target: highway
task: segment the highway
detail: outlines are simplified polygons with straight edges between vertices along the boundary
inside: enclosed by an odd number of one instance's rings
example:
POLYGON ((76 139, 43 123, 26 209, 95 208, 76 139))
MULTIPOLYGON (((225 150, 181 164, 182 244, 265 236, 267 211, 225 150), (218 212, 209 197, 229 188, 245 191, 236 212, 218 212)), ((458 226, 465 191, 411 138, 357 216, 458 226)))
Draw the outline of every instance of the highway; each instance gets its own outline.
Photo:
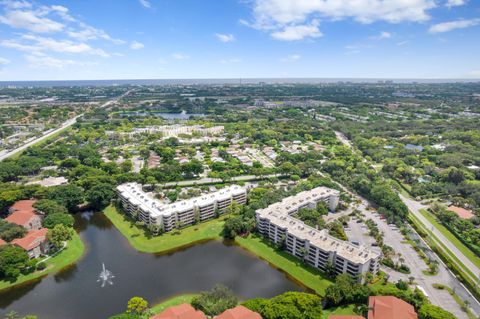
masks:
MULTIPOLYGON (((18 153, 23 151, 28 148, 44 140, 45 140, 59 132, 75 124, 79 118, 84 117, 84 112, 70 119, 65 122, 59 127, 51 131, 45 133, 39 137, 12 150, 4 154, 0 155, 0 162, 18 153)), ((108 101, 100 106, 100 108, 104 108, 108 106, 129 94, 131 90, 114 99, 108 101)))

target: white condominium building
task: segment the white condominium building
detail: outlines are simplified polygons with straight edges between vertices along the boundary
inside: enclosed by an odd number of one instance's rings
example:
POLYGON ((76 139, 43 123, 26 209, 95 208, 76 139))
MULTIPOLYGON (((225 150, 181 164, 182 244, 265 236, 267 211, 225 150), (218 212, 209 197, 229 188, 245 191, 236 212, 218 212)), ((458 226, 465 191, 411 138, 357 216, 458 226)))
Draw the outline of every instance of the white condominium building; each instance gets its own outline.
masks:
POLYGON ((202 221, 213 218, 217 209, 220 214, 234 201, 240 204, 245 204, 247 197, 246 189, 237 185, 230 186, 209 194, 169 204, 164 204, 144 192, 141 185, 137 183, 128 183, 117 186, 117 192, 125 211, 135 218, 142 221, 148 225, 155 225, 162 228, 167 232, 180 225, 182 227, 194 224, 197 220, 202 221))
MULTIPOLYGON (((190 126, 184 125, 165 125, 161 126, 149 126, 142 128, 136 128, 131 132, 121 134, 126 135, 132 137, 138 134, 145 133, 151 134, 156 133, 161 133, 164 137, 162 138, 177 137, 182 134, 190 135, 194 133, 203 136, 211 136, 218 135, 222 134, 224 130, 224 126, 205 127, 201 125, 194 125, 190 126)), ((114 135, 114 132, 109 133, 114 135)))
POLYGON ((325 187, 319 187, 309 191, 305 191, 264 208, 256 211, 257 229, 261 234, 277 244, 284 243, 285 250, 296 257, 304 259, 314 267, 324 271, 329 262, 334 267, 337 274, 346 273, 356 277, 369 272, 376 274, 379 268, 380 254, 364 246, 359 246, 338 239, 328 234, 328 230, 319 230, 309 226, 292 216, 296 214, 300 208, 316 208, 316 204, 321 201, 325 201, 332 212, 338 204, 339 192, 325 187))

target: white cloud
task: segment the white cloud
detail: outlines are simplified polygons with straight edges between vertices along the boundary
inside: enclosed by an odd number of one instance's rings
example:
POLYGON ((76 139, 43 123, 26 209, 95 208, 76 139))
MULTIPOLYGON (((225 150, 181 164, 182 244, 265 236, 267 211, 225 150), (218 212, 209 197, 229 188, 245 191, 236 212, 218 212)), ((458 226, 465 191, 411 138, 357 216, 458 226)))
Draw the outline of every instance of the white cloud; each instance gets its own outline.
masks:
POLYGON ((469 72, 468 76, 474 78, 480 78, 480 70, 476 70, 469 72))
POLYGON ((139 2, 143 7, 147 8, 151 8, 151 3, 147 0, 139 0, 139 2))
POLYGON ((176 59, 177 60, 185 60, 190 58, 189 56, 183 53, 174 53, 173 55, 172 53, 172 58, 176 59))
POLYGON ((290 41, 301 40, 307 38, 317 38, 323 35, 320 31, 318 27, 319 23, 318 21, 314 21, 310 24, 302 25, 290 25, 285 27, 281 30, 277 31, 271 33, 271 35, 274 39, 286 41, 290 41))
POLYGON ((51 51, 60 53, 75 54, 84 54, 95 55, 103 57, 107 57, 111 56, 102 49, 94 48, 87 44, 82 42, 77 43, 67 40, 57 40, 50 38, 42 37, 30 34, 21 36, 23 41, 13 39, 0 41, 1 46, 30 53, 32 55, 41 55, 45 52, 51 51))
POLYGON ((0 66, 6 65, 10 63, 11 63, 11 61, 5 58, 1 57, 0 58, 0 66))
POLYGON ((429 32, 432 33, 442 33, 451 31, 457 29, 461 29, 471 27, 480 24, 480 19, 473 19, 469 20, 459 20, 447 22, 436 24, 430 27, 429 32))
POLYGON ((280 59, 281 62, 293 62, 297 61, 301 59, 301 55, 297 54, 294 54, 290 55, 286 57, 280 59))
POLYGON ((31 3, 30 3, 26 1, 19 1, 7 0, 3 0, 5 1, 0 1, 0 4, 4 5, 7 8, 14 9, 18 9, 29 8, 32 6, 31 3))
POLYGON ((312 27, 312 23, 319 19, 336 20, 350 18, 362 23, 371 23, 377 21, 386 21, 392 23, 397 23, 405 21, 422 22, 430 19, 428 11, 436 6, 435 0, 331 0, 251 0, 253 20, 251 23, 244 20, 240 20, 241 23, 260 30, 275 34, 275 38, 282 40, 292 38, 299 38, 301 37, 292 35, 299 32, 289 31, 295 28, 310 26, 310 33, 317 37, 321 34, 318 28, 312 27))
POLYGON ((60 59, 49 56, 26 55, 25 57, 30 67, 35 68, 51 68, 62 69, 67 66, 76 65, 83 65, 80 62, 68 59, 60 59))
POLYGON ((465 0, 447 0, 446 6, 449 7, 460 6, 465 5, 467 1, 465 0))
POLYGON ((235 39, 234 35, 232 34, 220 34, 219 33, 215 34, 215 36, 218 40, 225 43, 234 41, 235 39))
POLYGON ((372 39, 377 40, 389 39, 393 37, 392 33, 384 31, 382 31, 377 35, 372 37, 372 39))
POLYGON ((407 41, 401 41, 396 43, 398 47, 399 46, 402 46, 407 44, 409 42, 407 41))
POLYGON ((64 29, 65 25, 49 18, 45 17, 45 12, 26 10, 11 10, 13 11, 8 11, 2 16, 0 16, 0 22, 9 26, 13 28, 25 29, 32 32, 39 33, 45 33, 56 32, 60 31, 64 29))
POLYGON ((134 50, 139 50, 144 48, 144 44, 136 41, 134 41, 130 44, 130 48, 134 50))

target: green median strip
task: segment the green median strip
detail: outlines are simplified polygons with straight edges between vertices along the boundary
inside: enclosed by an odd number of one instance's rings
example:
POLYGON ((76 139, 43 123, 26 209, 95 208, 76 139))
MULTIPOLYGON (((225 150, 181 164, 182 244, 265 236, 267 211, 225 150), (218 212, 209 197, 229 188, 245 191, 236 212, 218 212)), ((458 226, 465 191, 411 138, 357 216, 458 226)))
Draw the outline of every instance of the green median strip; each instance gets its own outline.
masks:
POLYGON ((434 216, 428 212, 424 210, 420 210, 420 213, 438 230, 458 249, 473 263, 480 268, 480 258, 477 256, 466 246, 453 234, 444 226, 436 220, 434 216))
POLYGON ((46 268, 43 270, 38 270, 31 273, 25 275, 21 275, 14 281, 0 281, 0 290, 7 289, 20 284, 40 278, 52 273, 55 273, 76 262, 84 253, 85 247, 79 235, 75 233, 72 239, 68 243, 66 247, 60 252, 51 258, 47 259, 44 263, 46 264, 46 268))

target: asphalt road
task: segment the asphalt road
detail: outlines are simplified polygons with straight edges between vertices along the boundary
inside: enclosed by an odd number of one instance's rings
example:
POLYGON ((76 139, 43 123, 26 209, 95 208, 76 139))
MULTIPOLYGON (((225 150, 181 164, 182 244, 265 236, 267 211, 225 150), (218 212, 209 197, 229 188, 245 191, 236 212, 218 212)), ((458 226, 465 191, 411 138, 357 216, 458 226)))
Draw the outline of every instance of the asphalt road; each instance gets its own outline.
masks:
MULTIPOLYGON (((420 209, 427 209, 428 207, 412 199, 406 197, 401 194, 399 194, 400 197, 405 204, 409 209, 422 224, 437 237, 440 242, 450 250, 452 254, 456 256, 461 262, 467 268, 474 274, 480 274, 480 269, 468 258, 453 244, 433 225, 420 213, 420 209)), ((476 280, 477 278, 473 278, 476 280)))
MULTIPOLYGON (((73 118, 66 121, 59 127, 50 132, 46 133, 39 137, 10 151, 0 156, 0 161, 10 157, 40 142, 69 127, 75 124, 79 118, 83 117, 84 113, 78 115, 73 118)), ((100 106, 100 108, 106 107, 124 97, 132 91, 127 91, 127 92, 116 98, 108 101, 100 106)))

